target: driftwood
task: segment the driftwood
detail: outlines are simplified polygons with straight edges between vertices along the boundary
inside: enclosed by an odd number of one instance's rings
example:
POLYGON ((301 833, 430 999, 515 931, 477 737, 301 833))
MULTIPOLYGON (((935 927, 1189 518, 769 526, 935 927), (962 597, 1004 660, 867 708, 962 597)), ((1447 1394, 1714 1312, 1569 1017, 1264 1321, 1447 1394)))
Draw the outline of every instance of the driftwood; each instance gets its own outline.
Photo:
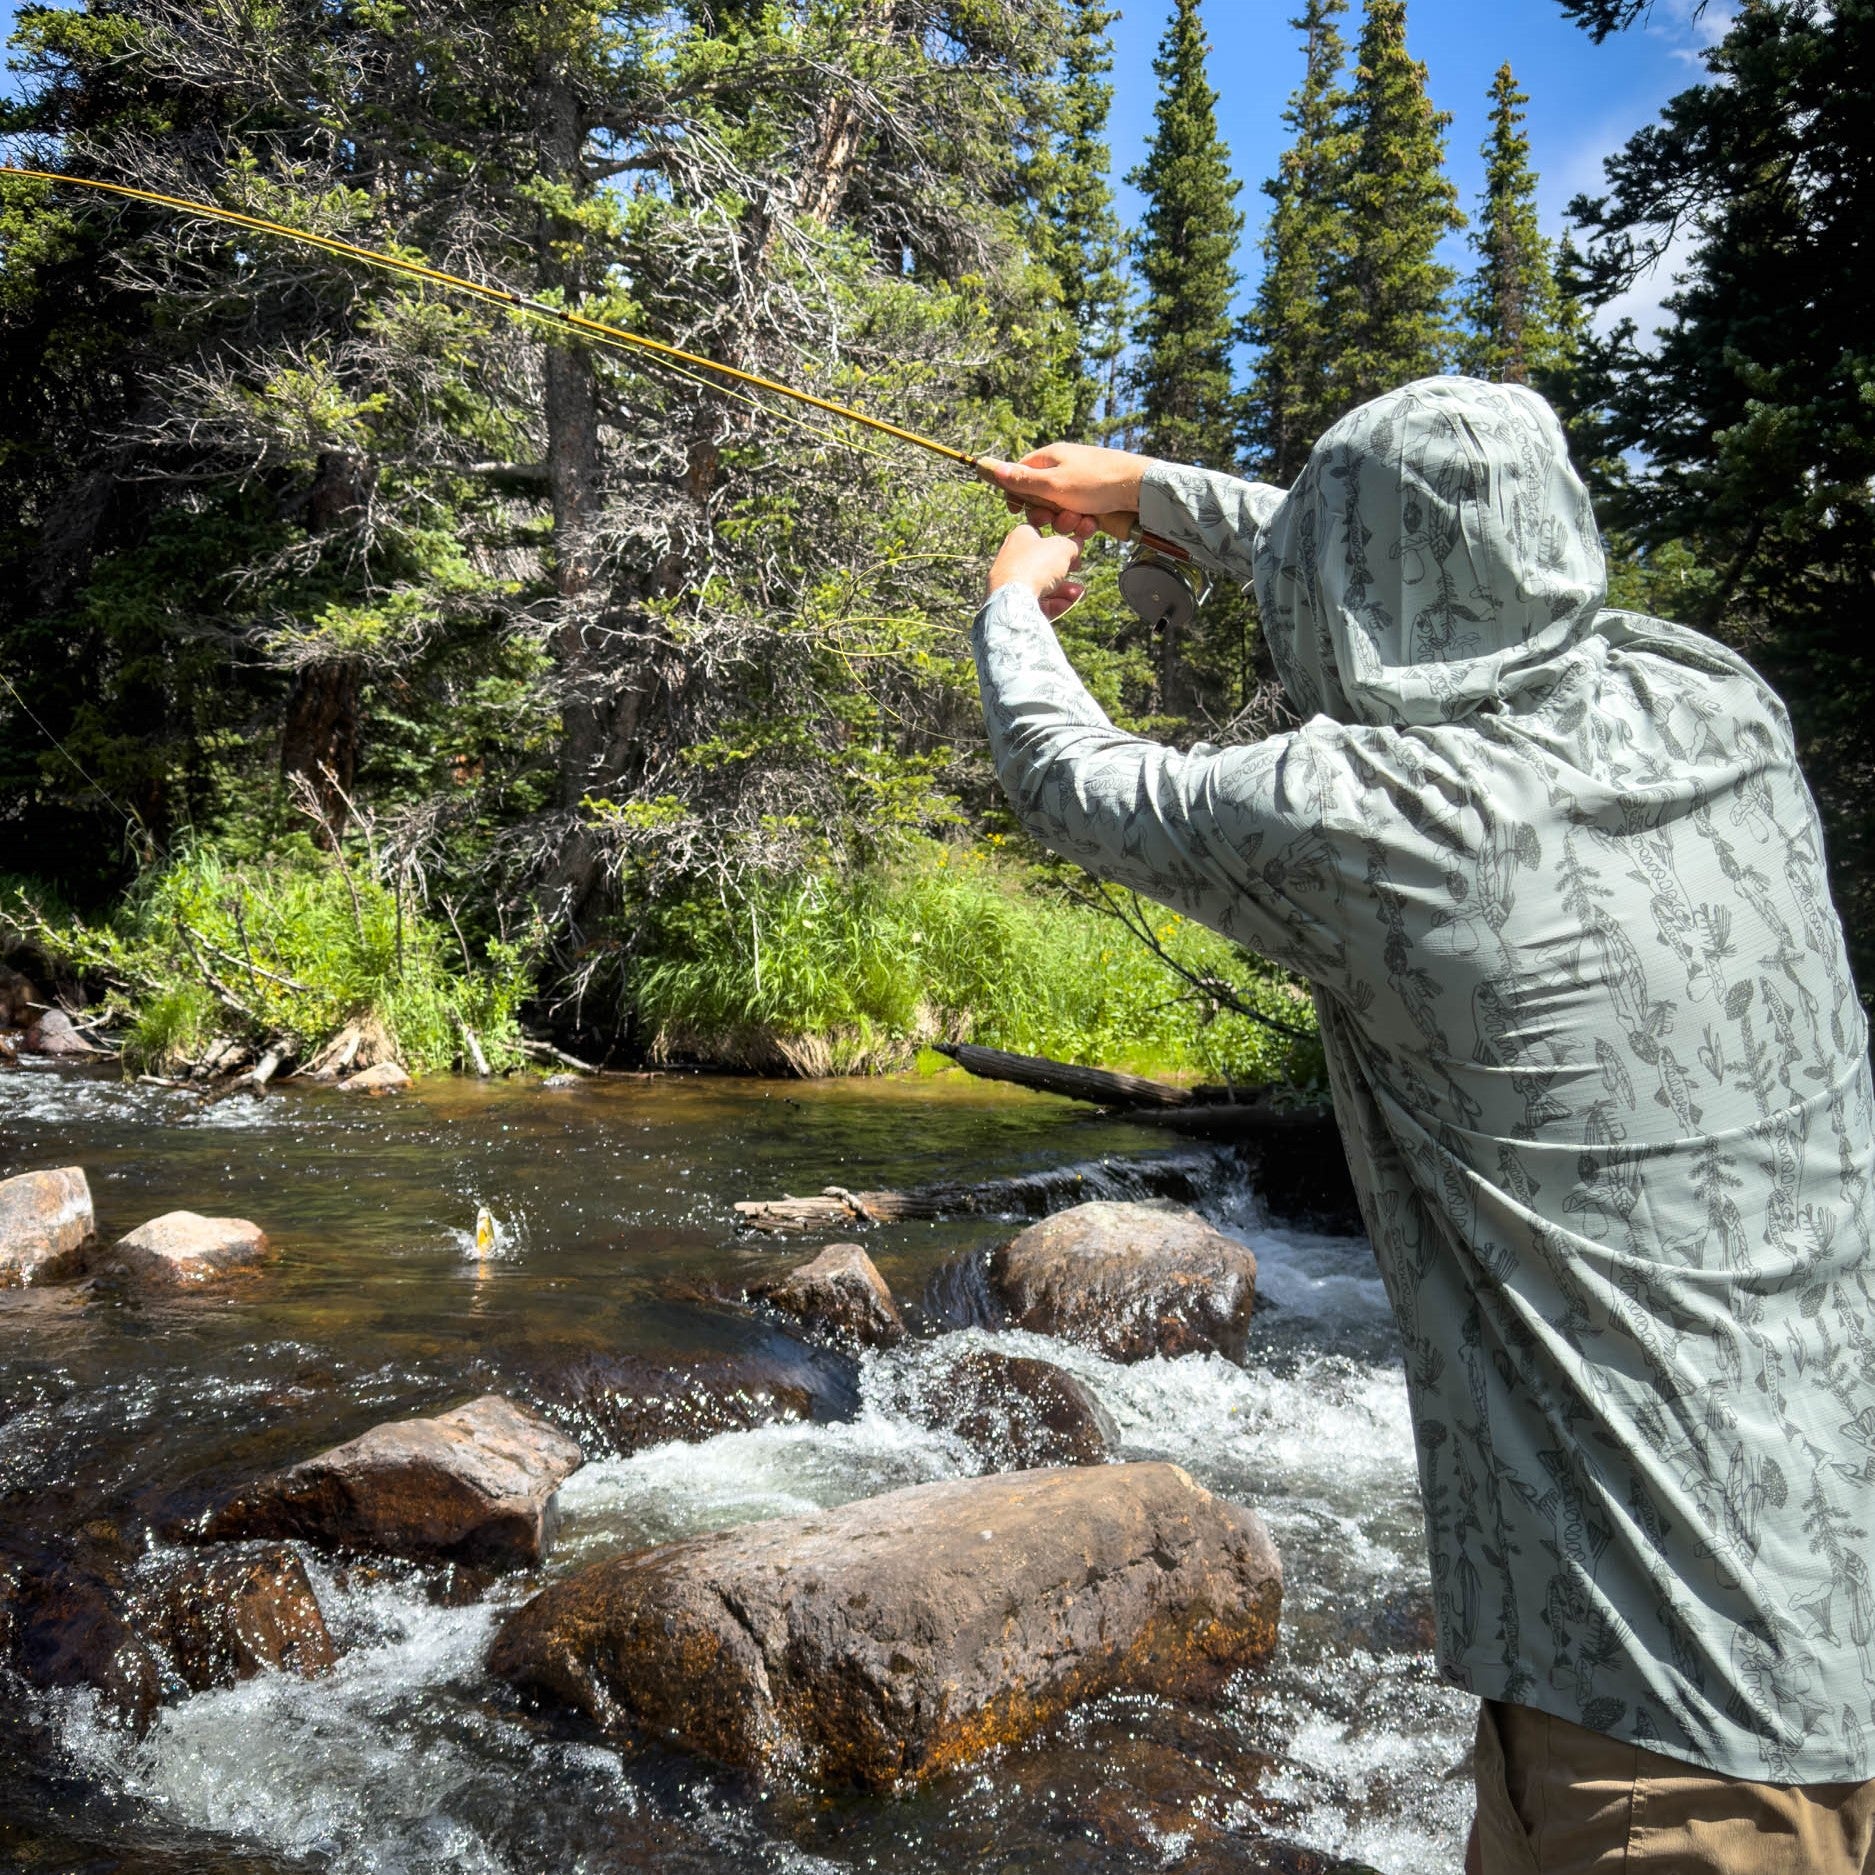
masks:
POLYGON ((1358 1207, 1332 1110, 1325 1106, 1279 1105, 1270 1089, 1235 1090, 1225 1087, 1178 1088, 1144 1079, 962 1044, 940 1045, 941 1051, 971 1073, 1097 1103, 1128 1122, 1236 1148, 1239 1167, 1274 1214, 1351 1231, 1361 1228, 1358 1207))
POLYGON ((1191 1090, 1129 1074, 1062 1063, 1050 1059, 960 1043, 938 1043, 935 1048, 974 1076, 1008 1082, 1104 1106, 1172 1109, 1190 1106, 1195 1098, 1191 1090))
POLYGON ((778 1234, 851 1229, 859 1225, 976 1215, 1039 1217, 1069 1205, 1095 1199, 1158 1197, 1192 1201, 1241 1169, 1233 1152, 1214 1149, 1129 1159, 1107 1160, 972 1184, 936 1183, 905 1191, 854 1191, 831 1185, 815 1196, 737 1202, 734 1208, 743 1227, 778 1234))
POLYGON ((553 1061, 583 1075, 598 1076, 607 1072, 598 1066, 580 1059, 546 1041, 531 1037, 522 1037, 517 1044, 522 1052, 537 1061, 553 1061))
POLYGON ((1216 1085, 1188 1089, 1131 1075, 964 1044, 937 1044, 938 1050, 976 1077, 1004 1081, 1121 1111, 1128 1120, 1192 1136, 1223 1141, 1257 1142, 1273 1134, 1318 1129, 1331 1122, 1323 1108, 1286 1108, 1275 1105, 1266 1089, 1238 1091, 1216 1085))
POLYGON ((468 1065, 472 1067, 476 1075, 481 1078, 490 1078, 491 1069, 485 1053, 476 1035, 459 1013, 457 1021, 464 1042, 468 1065))

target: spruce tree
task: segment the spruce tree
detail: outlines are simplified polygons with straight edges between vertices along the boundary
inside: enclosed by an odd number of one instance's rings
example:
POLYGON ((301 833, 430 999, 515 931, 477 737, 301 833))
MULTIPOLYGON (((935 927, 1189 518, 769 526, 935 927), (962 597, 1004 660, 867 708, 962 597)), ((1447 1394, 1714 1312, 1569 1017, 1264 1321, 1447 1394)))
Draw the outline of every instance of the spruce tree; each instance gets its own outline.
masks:
POLYGON ((1127 288, 1123 270, 1124 240, 1108 179, 1110 153, 1105 134, 1113 89, 1104 76, 1112 70, 1111 24, 1119 10, 1098 0, 1071 0, 1056 131, 1037 179, 1041 213, 1035 237, 1036 253, 1058 283, 1074 397, 1070 434, 1091 441, 1099 432, 1103 405, 1111 402, 1115 364, 1124 349, 1127 288))
POLYGON ((1552 389, 1565 374, 1580 324, 1573 303, 1561 292, 1550 245, 1540 231, 1535 200, 1537 179, 1529 163, 1529 144, 1521 129, 1527 96, 1519 90, 1508 61, 1496 73, 1492 94, 1492 131, 1483 148, 1487 168, 1478 224, 1471 240, 1481 261, 1467 288, 1462 308, 1468 331, 1460 350, 1462 367, 1473 376, 1552 389))
POLYGON ((1148 197, 1137 263, 1146 296, 1132 333, 1139 356, 1133 375, 1142 448, 1159 457, 1218 468, 1235 466, 1237 403, 1232 384, 1232 302, 1239 279, 1233 261, 1243 217, 1234 204, 1240 185, 1230 174, 1228 152, 1217 131, 1216 94, 1206 78, 1206 45, 1198 0, 1179 0, 1153 66, 1160 83, 1154 135, 1145 160, 1127 179, 1148 197))
POLYGON ((1335 21, 1346 13, 1346 0, 1307 0, 1305 12, 1290 24, 1305 37, 1305 75, 1283 116, 1295 139, 1281 158, 1278 174, 1262 186, 1275 205, 1261 245, 1266 267, 1255 307, 1244 322, 1243 337, 1261 348, 1246 401, 1244 443, 1258 474, 1285 486, 1296 477, 1321 429, 1337 414, 1329 366, 1337 343, 1328 302, 1329 283, 1346 262, 1349 232, 1341 195, 1352 146, 1344 120, 1349 98, 1343 83, 1346 47, 1335 21))
POLYGON ((1443 172, 1444 134, 1451 116, 1435 110, 1426 92, 1426 68, 1406 51, 1406 0, 1368 0, 1349 112, 1349 129, 1354 145, 1345 191, 1349 239, 1331 296, 1336 352, 1332 375, 1336 415, 1412 379, 1441 371, 1449 357, 1454 336, 1446 301, 1456 275, 1436 258, 1441 237, 1466 225, 1454 188, 1443 172))

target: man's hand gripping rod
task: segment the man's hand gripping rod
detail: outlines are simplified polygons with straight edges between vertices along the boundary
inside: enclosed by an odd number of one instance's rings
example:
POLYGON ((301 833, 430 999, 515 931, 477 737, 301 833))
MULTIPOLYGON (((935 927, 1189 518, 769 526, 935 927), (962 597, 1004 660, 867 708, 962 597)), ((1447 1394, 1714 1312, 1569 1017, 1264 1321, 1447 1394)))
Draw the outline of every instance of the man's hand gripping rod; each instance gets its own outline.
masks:
MULTIPOLYGON (((346 260, 471 296, 516 316, 550 322, 608 348, 626 350, 776 395, 856 424, 947 459, 978 479, 987 480, 982 458, 838 402, 507 289, 458 276, 422 262, 212 204, 124 184, 2 164, 0 175, 79 187, 310 246, 346 260)), ((1120 575, 1121 597, 1152 627, 1188 622, 1208 587, 1182 548, 1134 529, 1134 549, 1120 575)))

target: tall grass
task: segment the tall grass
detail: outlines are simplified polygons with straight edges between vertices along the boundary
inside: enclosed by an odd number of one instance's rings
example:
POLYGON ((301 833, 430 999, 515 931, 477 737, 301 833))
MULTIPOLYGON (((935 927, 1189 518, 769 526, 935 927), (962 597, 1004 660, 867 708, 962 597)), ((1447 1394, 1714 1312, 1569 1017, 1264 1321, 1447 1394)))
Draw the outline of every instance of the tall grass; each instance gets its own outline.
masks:
POLYGON ((290 1035, 307 1055, 355 1019, 376 1018, 411 1069, 446 1068, 463 1053, 463 1028, 473 1031, 494 1067, 518 1064, 516 1009, 530 988, 524 961, 514 948, 491 944, 482 962, 474 962, 449 923, 327 853, 302 842, 262 859, 231 860, 207 845, 185 853, 145 876, 110 923, 93 926, 46 904, 21 882, 0 889, 0 926, 10 924, 67 966, 94 973, 108 983, 130 1025, 126 1048, 133 1063, 158 1068, 197 1058, 217 1039, 233 1034, 257 1042, 290 1035))
MULTIPOLYGON (((852 1071, 898 1065, 934 1039, 958 1039, 1070 1061, 1242 1082, 1314 1081, 1320 1068, 1313 1040, 1297 1043, 1237 1014, 1215 1014, 1120 924, 1032 875, 982 854, 920 841, 895 864, 848 875, 746 880, 738 892, 659 906, 642 934, 633 997, 661 1052, 814 1070, 852 1071)), ((1174 913, 1159 912, 1154 926, 1161 943, 1195 975, 1227 979, 1241 996, 1291 1028, 1313 1029, 1308 1000, 1279 973, 1174 913)))

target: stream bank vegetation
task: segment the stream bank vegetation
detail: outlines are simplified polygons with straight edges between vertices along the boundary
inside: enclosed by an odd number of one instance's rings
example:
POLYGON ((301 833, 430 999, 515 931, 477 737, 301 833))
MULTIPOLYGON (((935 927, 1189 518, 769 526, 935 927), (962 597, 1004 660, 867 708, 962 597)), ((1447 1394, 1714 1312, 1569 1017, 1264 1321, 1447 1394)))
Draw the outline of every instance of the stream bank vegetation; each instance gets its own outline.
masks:
MULTIPOLYGON (((367 1023, 414 1068, 687 1058, 806 1071, 894 1066, 945 1037, 1215 1080, 1316 1079, 1307 1000, 1256 958, 1072 879, 1014 833, 987 765, 965 631, 1004 512, 937 461, 279 243, 237 243, 186 219, 8 177, 0 189, 0 783, 6 943, 111 1016, 137 1064, 162 1072, 235 1049, 307 1063, 367 1023)), ((1839 895, 1858 905, 1870 866, 1866 682, 1838 626, 1867 608, 1871 450, 1852 150, 1871 8, 1784 0, 1741 15, 1707 57, 1712 72, 1610 168, 1612 195, 1576 204, 1580 248, 1543 236, 1514 73, 1493 85, 1474 273, 1461 279, 1441 246, 1463 219, 1442 170, 1448 125, 1407 45, 1406 0, 1366 0, 1344 43, 1345 0, 1303 0, 1292 133, 1261 227, 1241 210, 1217 122, 1199 0, 1170 3, 1141 230, 1120 227, 1107 177, 1111 8, 1092 0, 539 0, 278 0, 265 7, 89 0, 19 11, 0 127, 8 160, 191 195, 368 246, 393 247, 1002 455, 1071 432, 1286 480, 1322 424, 1388 383, 1457 366, 1537 386, 1565 408, 1610 526, 1619 594, 1743 644, 1784 680, 1829 822, 1839 895), (1690 202, 1706 205, 1665 346, 1586 318, 1626 289, 1690 202)), ((1224 594, 1179 641, 1148 636, 1098 576, 1061 636, 1116 723, 1177 742, 1243 740, 1282 725, 1252 605, 1224 594)), ((1601 34, 1628 9, 1571 4, 1601 34)))

